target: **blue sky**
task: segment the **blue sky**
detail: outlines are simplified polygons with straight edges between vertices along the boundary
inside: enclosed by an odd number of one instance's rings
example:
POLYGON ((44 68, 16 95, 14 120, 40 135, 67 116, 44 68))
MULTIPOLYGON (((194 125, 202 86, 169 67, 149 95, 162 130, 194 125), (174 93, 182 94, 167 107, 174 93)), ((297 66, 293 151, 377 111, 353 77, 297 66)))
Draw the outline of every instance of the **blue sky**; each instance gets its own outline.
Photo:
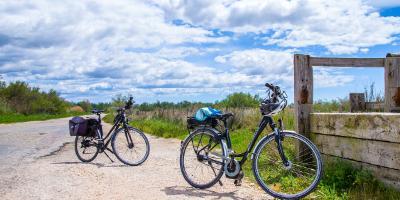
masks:
MULTIPOLYGON (((0 1, 0 74, 7 82, 19 80, 25 81, 44 90, 56 89, 62 97, 72 101, 88 99, 93 102, 108 101, 117 94, 131 95, 139 102, 172 101, 176 102, 184 100, 214 102, 233 92, 246 92, 263 95, 265 82, 271 82, 282 86, 293 99, 293 54, 298 53, 328 57, 384 57, 388 52, 400 54, 400 0, 342 0, 328 1, 306 0, 269 0, 195 0, 191 1, 175 0, 149 0, 141 1, 129 0, 107 1, 52 1, 48 0, 24 1, 0 1)), ((315 92, 314 99, 334 99, 348 96, 348 92, 363 92, 365 88, 374 83, 383 96, 383 69, 347 68, 316 68, 314 72, 315 92)))

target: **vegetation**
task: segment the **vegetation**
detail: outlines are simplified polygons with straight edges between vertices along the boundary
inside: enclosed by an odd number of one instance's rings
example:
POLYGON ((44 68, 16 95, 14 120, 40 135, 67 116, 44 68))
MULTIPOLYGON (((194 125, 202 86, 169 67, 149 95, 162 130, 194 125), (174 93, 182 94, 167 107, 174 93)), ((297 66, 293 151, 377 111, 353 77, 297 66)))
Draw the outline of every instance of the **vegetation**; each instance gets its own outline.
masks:
POLYGON ((216 107, 225 108, 253 108, 259 106, 260 102, 260 97, 259 99, 258 95, 252 96, 251 94, 241 93, 235 93, 228 95, 225 99, 219 102, 216 102, 216 107))
POLYGON ((98 109, 101 109, 109 106, 109 103, 92 104, 88 101, 83 101, 76 103, 69 102, 60 97, 58 93, 54 90, 52 90, 45 92, 36 87, 30 87, 26 82, 18 81, 6 84, 6 82, 2 80, 0 75, 0 123, 8 123, 29 121, 36 120, 43 120, 66 117, 76 115, 81 115, 90 112, 93 107, 101 107, 98 109))
POLYGON ((62 118, 77 115, 82 115, 82 112, 67 112, 69 113, 53 114, 38 114, 26 115, 13 113, 5 114, 1 114, 0 117, 0 124, 3 123, 14 123, 18 122, 35 121, 39 121, 51 119, 62 118))
POLYGON ((17 113, 26 115, 43 113, 50 114, 55 114, 64 113, 68 107, 68 103, 61 98, 59 96, 55 90, 51 90, 48 92, 43 92, 38 89, 40 88, 29 87, 27 83, 19 81, 15 81, 7 85, 4 81, 0 83, 0 114, 17 113))

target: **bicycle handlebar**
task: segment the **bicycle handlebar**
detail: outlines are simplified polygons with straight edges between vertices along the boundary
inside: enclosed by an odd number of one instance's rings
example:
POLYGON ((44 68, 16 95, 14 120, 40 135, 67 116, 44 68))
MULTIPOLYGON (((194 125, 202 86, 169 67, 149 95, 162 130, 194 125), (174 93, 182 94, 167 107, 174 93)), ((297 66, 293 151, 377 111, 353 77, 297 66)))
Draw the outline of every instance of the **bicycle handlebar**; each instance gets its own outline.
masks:
POLYGON ((134 102, 133 101, 133 97, 130 97, 125 106, 125 109, 130 109, 132 106, 134 102))

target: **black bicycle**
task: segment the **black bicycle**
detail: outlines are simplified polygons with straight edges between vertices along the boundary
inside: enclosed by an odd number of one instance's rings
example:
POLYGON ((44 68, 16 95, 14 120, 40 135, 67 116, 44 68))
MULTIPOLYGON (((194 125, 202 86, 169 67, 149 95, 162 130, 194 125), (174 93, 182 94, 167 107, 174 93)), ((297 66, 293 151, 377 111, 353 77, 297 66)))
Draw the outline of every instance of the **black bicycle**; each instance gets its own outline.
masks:
POLYGON ((103 133, 101 116, 102 110, 93 110, 92 113, 97 115, 97 119, 89 119, 89 131, 94 133, 89 136, 76 136, 75 141, 75 152, 78 158, 83 162, 91 162, 97 157, 98 153, 104 153, 113 163, 113 161, 106 152, 107 151, 112 153, 123 163, 127 165, 136 166, 145 162, 149 155, 150 150, 150 146, 147 138, 143 132, 128 125, 128 121, 124 111, 131 108, 133 104, 133 98, 131 97, 124 107, 117 109, 118 113, 114 119, 114 125, 104 138, 103 133), (108 147, 111 142, 112 150, 108 147))
POLYGON ((318 184, 322 175, 323 165, 319 151, 315 145, 307 138, 292 131, 283 130, 283 123, 281 118, 276 125, 271 115, 276 114, 284 109, 287 104, 287 96, 285 92, 281 91, 279 87, 266 83, 268 96, 262 102, 260 106, 260 110, 263 117, 246 151, 242 153, 236 153, 232 150, 232 146, 227 123, 228 119, 232 118, 233 114, 229 113, 220 115, 214 118, 214 120, 223 121, 223 128, 222 132, 217 130, 212 123, 199 126, 182 142, 180 158, 180 169, 186 181, 194 187, 201 189, 209 188, 218 182, 222 185, 220 179, 224 173, 227 178, 235 179, 235 184, 240 186, 243 176, 242 167, 250 154, 252 161, 252 170, 257 181, 264 191, 277 198, 290 199, 296 199, 304 197, 314 190, 318 184), (256 144, 258 138, 268 124, 274 132, 265 136, 256 144), (255 150, 251 152, 254 146, 255 150), (241 158, 239 161, 235 158, 241 158))

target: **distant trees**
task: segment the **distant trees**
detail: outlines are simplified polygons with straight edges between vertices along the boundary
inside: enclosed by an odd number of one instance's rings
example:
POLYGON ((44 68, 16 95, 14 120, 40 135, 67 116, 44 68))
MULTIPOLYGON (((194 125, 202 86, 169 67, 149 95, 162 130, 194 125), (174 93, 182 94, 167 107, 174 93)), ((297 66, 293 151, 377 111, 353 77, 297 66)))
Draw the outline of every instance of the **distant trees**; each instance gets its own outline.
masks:
MULTIPOLYGON (((184 101, 176 103, 170 102, 162 102, 158 101, 154 103, 146 103, 138 104, 134 107, 141 111, 153 111, 157 109, 182 109, 195 108, 206 107, 229 108, 246 108, 259 107, 260 99, 258 95, 253 95, 246 93, 234 93, 229 95, 224 99, 222 101, 218 101, 214 103, 210 103, 194 102, 184 101)), ((126 99, 121 96, 117 96, 116 98, 113 98, 113 105, 120 105, 126 99)))
POLYGON ((55 114, 64 113, 69 106, 68 102, 61 98, 55 90, 51 90, 47 92, 40 91, 40 89, 36 87, 31 87, 25 82, 20 81, 12 82, 7 85, 4 81, 0 80, 0 114, 13 113, 18 113, 27 115, 40 113, 55 114))
POLYGON ((239 92, 240 93, 234 93, 229 95, 223 100, 219 102, 216 102, 216 106, 226 108, 245 108, 258 107, 260 103, 261 100, 259 96, 257 95, 252 96, 251 94, 239 92))
POLYGON ((81 107, 85 112, 90 112, 92 109, 92 104, 88 101, 90 100, 83 100, 85 101, 81 101, 76 104, 81 107))

